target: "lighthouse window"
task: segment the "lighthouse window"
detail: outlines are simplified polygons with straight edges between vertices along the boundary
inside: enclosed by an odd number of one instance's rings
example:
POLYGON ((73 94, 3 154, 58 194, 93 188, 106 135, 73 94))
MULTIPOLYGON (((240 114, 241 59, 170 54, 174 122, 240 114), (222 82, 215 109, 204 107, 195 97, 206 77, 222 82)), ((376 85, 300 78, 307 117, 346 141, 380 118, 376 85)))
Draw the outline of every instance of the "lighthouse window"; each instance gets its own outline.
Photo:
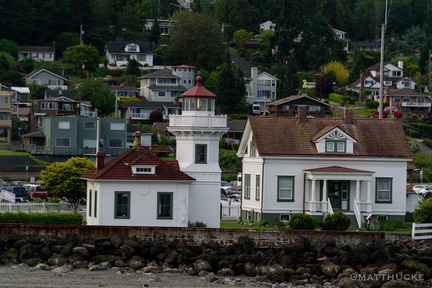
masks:
POLYGON ((205 144, 196 144, 195 147, 195 164, 207 164, 207 145, 205 144))

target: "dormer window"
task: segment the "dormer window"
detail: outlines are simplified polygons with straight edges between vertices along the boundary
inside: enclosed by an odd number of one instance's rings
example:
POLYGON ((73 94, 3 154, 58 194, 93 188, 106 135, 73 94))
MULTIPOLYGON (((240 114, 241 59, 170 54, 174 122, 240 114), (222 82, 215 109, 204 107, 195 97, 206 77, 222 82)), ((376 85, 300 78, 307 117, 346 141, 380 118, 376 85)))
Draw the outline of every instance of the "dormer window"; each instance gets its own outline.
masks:
POLYGON ((137 50, 137 45, 135 44, 129 44, 128 47, 128 51, 131 52, 136 52, 137 50))
POLYGON ((350 154, 354 152, 354 143, 357 141, 336 126, 335 128, 314 140, 312 141, 316 143, 318 153, 350 153, 350 154))
POLYGON ((141 174, 139 175, 146 174, 150 175, 155 174, 155 167, 157 166, 151 165, 134 165, 136 166, 132 166, 132 170, 134 175, 141 174))
POLYGON ((345 153, 346 151, 346 141, 344 140, 334 141, 336 140, 326 140, 326 152, 331 153, 345 153))
POLYGON ((384 81, 384 85, 387 86, 391 86, 392 85, 392 81, 384 81))

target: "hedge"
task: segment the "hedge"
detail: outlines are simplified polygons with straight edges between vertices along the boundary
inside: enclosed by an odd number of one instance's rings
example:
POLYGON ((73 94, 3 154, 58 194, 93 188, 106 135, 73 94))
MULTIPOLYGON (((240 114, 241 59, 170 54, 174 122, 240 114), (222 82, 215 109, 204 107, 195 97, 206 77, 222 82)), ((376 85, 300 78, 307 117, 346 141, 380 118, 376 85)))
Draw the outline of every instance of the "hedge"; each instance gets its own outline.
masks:
POLYGON ((19 212, 15 213, 9 212, 0 213, 0 224, 26 224, 49 225, 81 225, 85 224, 84 218, 81 214, 77 213, 57 213, 53 212, 43 213, 29 213, 19 212))

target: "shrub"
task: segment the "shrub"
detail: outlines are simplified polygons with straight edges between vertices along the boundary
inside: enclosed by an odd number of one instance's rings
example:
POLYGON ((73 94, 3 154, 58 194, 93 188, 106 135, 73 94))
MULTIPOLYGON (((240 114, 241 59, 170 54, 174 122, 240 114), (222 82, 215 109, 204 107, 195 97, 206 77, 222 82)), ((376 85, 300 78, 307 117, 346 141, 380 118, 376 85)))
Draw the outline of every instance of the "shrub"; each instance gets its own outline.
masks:
POLYGON ((294 230, 314 230, 315 228, 314 222, 312 217, 309 215, 299 213, 301 214, 296 214, 292 215, 292 216, 288 223, 289 227, 294 230))
POLYGON ((351 219, 341 211, 338 211, 333 214, 326 217, 324 221, 321 229, 324 230, 336 230, 343 231, 347 230, 351 223, 351 219))
POLYGON ((413 219, 415 222, 426 223, 431 223, 432 221, 432 201, 430 200, 424 200, 421 204, 419 208, 415 209, 413 213, 413 219))
POLYGON ((188 223, 188 227, 193 228, 206 228, 207 226, 204 222, 198 221, 197 221, 193 223, 189 221, 188 223))
POLYGON ((56 213, 52 212, 46 213, 30 213, 18 212, 16 213, 7 212, 3 213, 0 213, 0 224, 27 224, 50 225, 84 225, 84 220, 82 215, 78 213, 56 213))

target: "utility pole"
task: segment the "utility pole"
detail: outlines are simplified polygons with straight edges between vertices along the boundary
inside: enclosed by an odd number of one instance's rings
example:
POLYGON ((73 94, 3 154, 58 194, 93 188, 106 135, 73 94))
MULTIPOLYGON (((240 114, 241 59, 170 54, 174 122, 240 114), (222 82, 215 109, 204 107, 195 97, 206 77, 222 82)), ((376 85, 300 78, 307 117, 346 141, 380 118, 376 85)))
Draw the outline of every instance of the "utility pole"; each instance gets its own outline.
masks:
POLYGON ((84 44, 83 43, 83 39, 82 35, 84 34, 83 27, 84 26, 80 25, 80 45, 84 44))
POLYGON ((379 101, 379 118, 383 118, 383 101, 384 95, 383 91, 384 91, 383 87, 384 77, 384 50, 385 40, 384 42, 385 36, 385 31, 387 24, 387 13, 388 15, 387 8, 388 0, 386 0, 385 14, 385 18, 384 23, 381 28, 381 40, 380 67, 380 80, 379 101))

